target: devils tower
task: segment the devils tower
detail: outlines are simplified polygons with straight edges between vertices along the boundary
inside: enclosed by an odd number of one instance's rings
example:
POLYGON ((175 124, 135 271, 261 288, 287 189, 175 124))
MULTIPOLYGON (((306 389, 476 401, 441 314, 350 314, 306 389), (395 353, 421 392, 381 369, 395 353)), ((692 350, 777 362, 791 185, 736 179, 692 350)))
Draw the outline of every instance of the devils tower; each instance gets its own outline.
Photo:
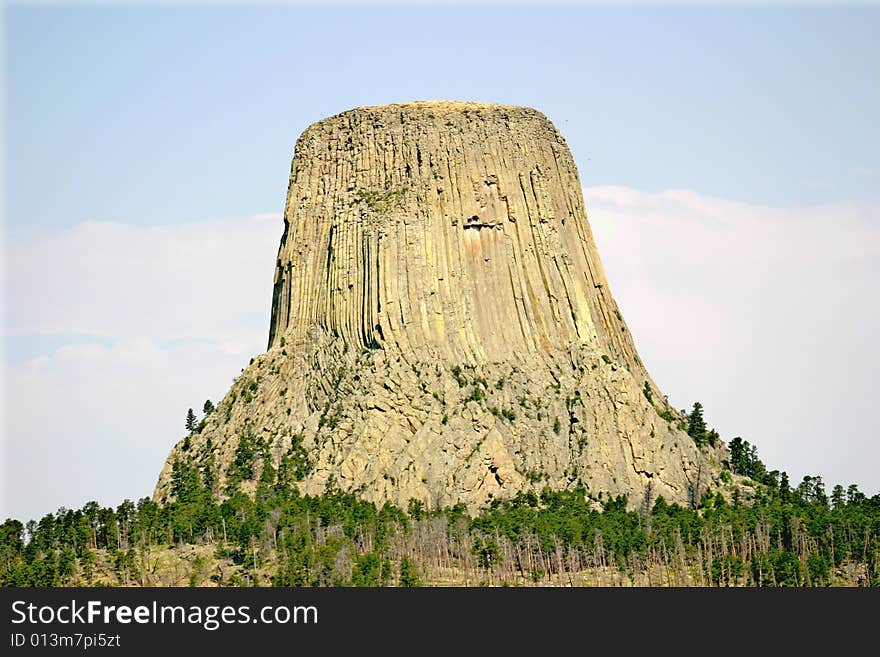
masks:
POLYGON ((542 113, 525 107, 449 102, 421 102, 354 109, 315 123, 296 141, 274 281, 268 349, 246 368, 200 431, 178 442, 164 466, 154 496, 158 502, 170 498, 173 462, 179 459, 199 466, 221 497, 237 489, 253 494, 259 481, 298 487, 302 493, 317 494, 331 486, 379 503, 390 501, 404 507, 413 498, 432 508, 463 502, 470 508, 522 491, 583 486, 591 496, 626 494, 631 504, 650 494, 686 504, 715 483, 724 449, 698 448, 647 373, 609 288, 587 218, 577 169, 563 137, 542 113))

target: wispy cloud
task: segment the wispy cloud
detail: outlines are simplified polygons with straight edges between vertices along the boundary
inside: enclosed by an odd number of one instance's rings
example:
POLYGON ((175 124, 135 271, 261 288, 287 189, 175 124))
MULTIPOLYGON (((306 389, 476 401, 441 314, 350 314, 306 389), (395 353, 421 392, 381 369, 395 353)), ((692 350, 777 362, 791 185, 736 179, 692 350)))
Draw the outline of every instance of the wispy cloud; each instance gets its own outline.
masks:
POLYGON ((610 283, 648 368, 675 405, 682 407, 701 399, 710 418, 728 438, 739 433, 758 444, 767 462, 798 477, 808 473, 822 474, 827 480, 852 481, 877 491, 880 482, 875 466, 880 456, 872 427, 873 387, 880 360, 874 337, 880 332, 880 310, 875 299, 880 277, 880 202, 781 208, 756 206, 707 197, 683 189, 651 194, 623 187, 597 187, 584 190, 590 219, 610 283))
MULTIPOLYGON (((584 190, 589 214, 610 283, 648 368, 675 405, 683 407, 698 399, 705 403, 709 420, 729 438, 738 433, 757 443, 766 461, 797 476, 819 473, 829 481, 853 481, 872 491, 879 489, 874 382, 880 361, 874 338, 880 331, 880 314, 875 299, 880 276, 880 202, 794 208, 768 208, 707 197, 684 189, 650 194, 625 187, 595 187, 584 190)), ((185 409, 222 396, 249 358, 265 349, 275 251, 282 230, 279 216, 264 216, 154 228, 100 222, 8 243, 7 329, 22 341, 37 334, 53 338, 29 344, 29 356, 5 367, 7 413, 3 512, 27 517, 96 498, 105 503, 150 493, 169 447, 181 436, 185 409), (47 348, 34 357, 35 344, 47 348)))
POLYGON ((145 336, 155 340, 191 338, 221 342, 224 348, 234 353, 252 347, 256 331, 264 333, 268 328, 267 307, 270 302, 274 254, 282 228, 279 215, 260 215, 244 219, 184 224, 170 227, 142 227, 110 222, 86 222, 69 231, 29 237, 26 241, 9 244, 9 332, 13 334, 85 334, 108 337, 145 336))
POLYGON ((7 411, 5 433, 1 513, 42 514, 62 504, 70 506, 95 498, 107 504, 150 493, 167 452, 182 433, 182 418, 188 406, 200 407, 205 398, 219 398, 248 359, 265 348, 275 251, 281 232, 280 216, 261 216, 158 228, 92 221, 68 231, 37 236, 7 244, 9 278, 6 331, 17 338, 5 342, 14 349, 27 342, 27 355, 9 354, 5 375, 7 411), (49 348, 34 357, 34 348, 42 344, 49 348))

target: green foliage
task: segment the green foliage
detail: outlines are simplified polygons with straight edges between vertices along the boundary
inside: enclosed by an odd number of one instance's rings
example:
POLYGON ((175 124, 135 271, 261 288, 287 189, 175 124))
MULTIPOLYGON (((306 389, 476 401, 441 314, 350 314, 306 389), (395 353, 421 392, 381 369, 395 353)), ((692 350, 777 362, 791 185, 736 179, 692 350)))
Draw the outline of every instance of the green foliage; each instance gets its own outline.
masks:
POLYGON ((296 434, 291 437, 291 445, 287 452, 281 459, 278 468, 277 479, 279 485, 286 488, 290 488, 293 483, 301 480, 311 472, 313 467, 308 451, 303 445, 304 436, 301 434, 296 434))
MULTIPOLYGON (((301 495, 294 484, 312 468, 301 435, 294 436, 275 467, 265 441, 243 432, 230 473, 233 478, 260 476, 253 499, 233 486, 222 504, 212 494, 216 475, 211 461, 198 463, 180 459, 172 464, 171 502, 161 506, 146 497, 136 503, 126 499, 114 509, 91 502, 78 509, 63 509, 27 523, 8 518, 0 527, 0 586, 52 586, 108 582, 121 585, 141 583, 153 566, 141 556, 157 546, 216 543, 218 553, 239 568, 223 584, 252 583, 254 570, 271 568, 271 579, 261 574, 259 582, 283 586, 382 586, 396 582, 401 586, 423 585, 431 571, 402 546, 413 545, 408 533, 418 526, 418 536, 439 536, 455 549, 453 558, 473 560, 482 571, 478 578, 491 583, 508 559, 530 554, 530 561, 515 565, 523 581, 541 582, 559 575, 557 555, 575 551, 584 559, 601 553, 603 562, 625 573, 661 553, 687 564, 690 580, 721 586, 824 586, 838 582, 845 573, 862 573, 860 583, 880 586, 880 494, 869 498, 855 486, 835 486, 829 498, 821 477, 808 476, 793 489, 785 472, 767 472, 753 448, 741 440, 731 452, 731 470, 756 481, 748 503, 737 497, 727 501, 718 493, 704 495, 697 510, 666 502, 661 496, 629 511, 625 497, 591 499, 584 489, 523 493, 506 500, 495 500, 470 518, 464 505, 430 511, 422 501, 412 499, 406 512, 388 503, 380 507, 334 489, 315 497, 301 495)), ((201 584, 208 573, 208 563, 192 560, 190 584, 201 584)), ((536 469, 523 475, 536 485, 543 477, 536 469)))
POLYGON ((198 469, 184 461, 179 460, 175 460, 172 465, 172 492, 177 501, 184 503, 188 503, 197 500, 202 492, 202 481, 198 469))
POLYGON ((831 498, 831 502, 834 508, 838 508, 844 505, 846 500, 843 486, 839 484, 833 488, 831 498))
POLYGON ((695 402, 692 410, 687 419, 687 433, 694 441, 699 446, 703 445, 706 441, 707 428, 703 414, 703 408, 701 402, 695 402))
POLYGON ((717 557, 712 561, 709 571, 709 576, 712 582, 717 586, 729 586, 737 584, 745 571, 745 562, 738 555, 726 555, 722 557, 717 557))
POLYGON ((241 385, 241 395, 246 403, 251 403, 254 399, 256 394, 259 389, 259 382, 255 379, 248 380, 244 379, 241 385))
POLYGON ((525 477, 529 482, 534 484, 540 482, 544 476, 540 470, 535 469, 531 469, 525 473, 525 477))
POLYGON ((557 417, 555 418, 554 419, 553 430, 555 434, 559 434, 561 430, 561 425, 560 421, 558 417, 557 417))
POLYGON ((227 468, 227 484, 230 491, 236 488, 239 483, 246 480, 253 480, 255 477, 255 460, 257 448, 256 442, 249 428, 239 437, 239 442, 236 448, 234 459, 227 468))
POLYGON ((189 408, 186 415, 185 427, 188 433, 192 434, 191 433, 195 431, 197 423, 196 417, 192 408, 189 408))
POLYGON ((716 447, 720 439, 720 435, 715 429, 711 429, 705 434, 705 438, 712 447, 716 447))
POLYGON ((375 212, 385 212, 399 206, 406 191, 404 187, 395 187, 382 190, 360 190, 355 193, 355 203, 364 204, 375 212))
POLYGON ((337 427, 339 423, 339 416, 335 414, 330 414, 326 413, 321 415, 318 422, 318 428, 327 427, 333 429, 337 427))
POLYGON ((828 585, 830 577, 830 569, 829 564, 825 557, 820 554, 811 554, 807 556, 806 565, 812 586, 824 586, 828 585))
POLYGON ((422 580, 416 562, 407 556, 402 556, 400 564, 399 587, 418 587, 422 586, 422 580))
POLYGON ((828 500, 825 491, 824 483, 821 477, 817 476, 805 476, 801 483, 798 487, 797 491, 800 497, 807 502, 814 503, 824 506, 828 506, 828 500))
POLYGON ((120 585, 125 585, 136 581, 141 577, 137 563, 137 555, 133 548, 126 551, 116 550, 113 555, 114 570, 117 580, 120 585))
POLYGON ((496 539, 491 537, 477 537, 474 542, 473 551, 477 558, 479 566, 485 569, 490 569, 497 563, 500 557, 500 549, 496 539))
POLYGON ((477 402, 478 403, 486 398, 485 390, 479 385, 474 385, 469 395, 463 399, 464 403, 471 401, 477 402))
POLYGON ((424 503, 420 500, 413 498, 409 500, 407 512, 412 519, 419 520, 425 517, 426 513, 424 503))
POLYGON ((192 568, 189 578, 189 587, 198 587, 201 583, 202 577, 204 576, 205 562, 202 556, 198 555, 193 561, 192 568))
POLYGON ((96 559, 94 553, 89 550, 83 550, 79 558, 79 565, 86 583, 91 583, 95 573, 95 565, 96 559))
POLYGON ((506 419, 506 420, 513 421, 516 419, 516 415, 514 411, 510 409, 500 409, 494 406, 489 409, 493 416, 506 419))
POLYGON ((800 586, 802 582, 802 578, 800 564, 796 554, 787 550, 782 550, 777 552, 773 561, 773 573, 777 585, 785 587, 800 586))
POLYGON ((463 375, 461 367, 456 365, 451 368, 451 373, 453 377, 456 381, 460 388, 465 387, 468 383, 467 378, 463 375))
POLYGON ((649 384, 647 381, 644 381, 643 393, 649 403, 653 403, 653 394, 649 384))
POLYGON ((360 587, 374 587, 380 585, 381 581, 381 558, 374 552, 368 552, 358 556, 355 562, 352 574, 352 585, 360 587))
POLYGON ((729 466, 732 473, 744 476, 761 483, 776 486, 776 476, 772 473, 768 473, 764 464, 758 457, 757 447, 739 437, 735 437, 729 442, 730 460, 729 466))

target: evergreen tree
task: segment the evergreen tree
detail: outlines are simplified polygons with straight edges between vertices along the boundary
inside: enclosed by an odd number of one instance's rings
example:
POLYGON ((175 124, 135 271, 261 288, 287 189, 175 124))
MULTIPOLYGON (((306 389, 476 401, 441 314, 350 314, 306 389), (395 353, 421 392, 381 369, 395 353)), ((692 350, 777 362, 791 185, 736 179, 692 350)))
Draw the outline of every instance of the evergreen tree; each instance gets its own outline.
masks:
POLYGON ((408 556, 403 556, 400 563, 400 570, 399 587, 421 587, 421 581, 416 564, 408 556))
POLYGON ((790 485, 789 478, 786 472, 782 472, 779 487, 780 498, 783 502, 787 502, 790 498, 790 485))
POLYGON ((189 433, 193 433, 197 425, 196 421, 196 417, 192 408, 189 408, 187 412, 185 425, 186 429, 189 433))
POLYGON ((70 547, 65 547, 61 552, 58 559, 58 575, 65 581, 69 579, 74 573, 76 560, 74 550, 70 547))
POLYGON ((214 404, 212 403, 210 399, 207 399, 203 406, 203 412, 205 417, 209 416, 210 414, 214 412, 215 408, 214 404))
POLYGON ((688 433, 697 445, 702 445, 706 438, 707 428, 703 414, 703 408, 701 402, 695 402, 692 410, 688 417, 688 433))
POLYGON ((729 444, 731 470, 734 474, 745 475, 748 473, 749 443, 740 437, 734 437, 729 444))
MULTIPOLYGON (((414 499, 408 513, 387 502, 382 508, 328 485, 328 492, 316 497, 301 494, 292 484, 298 467, 312 467, 306 459, 299 463, 302 436, 293 436, 291 449, 274 470, 267 440, 248 431, 240 439, 235 462, 226 475, 237 482, 259 478, 253 498, 235 487, 221 504, 211 496, 219 473, 212 458, 196 464, 183 460, 172 463, 171 501, 161 505, 148 498, 104 508, 92 501, 76 511, 63 508, 36 521, 8 520, 0 525, 0 586, 155 584, 165 577, 157 561, 145 557, 155 546, 215 544, 217 551, 196 555, 205 560, 226 559, 234 572, 218 572, 220 584, 267 583, 294 586, 381 586, 395 580, 401 586, 418 586, 441 580, 450 569, 476 564, 488 583, 505 585, 520 578, 538 583, 566 574, 565 558, 558 561, 560 570, 552 567, 560 555, 572 554, 578 563, 598 559, 631 577, 667 567, 656 555, 673 551, 682 561, 677 568, 715 584, 817 586, 841 583, 880 585, 880 494, 869 498, 855 487, 834 486, 830 506, 821 477, 809 476, 792 492, 787 473, 766 470, 753 447, 739 438, 731 442, 733 466, 754 478, 753 491, 746 500, 738 488, 702 494, 694 509, 647 495, 642 510, 628 510, 626 496, 590 498, 584 489, 524 493, 488 504, 470 518, 464 505, 435 510, 414 499), (722 538, 733 529, 753 547, 747 558, 722 538), (710 558, 697 557, 707 538, 717 546, 710 558), (257 568, 272 568, 271 580, 257 568)), ((195 582, 208 575, 195 561, 195 582)))
POLYGON ((845 494, 844 489, 842 485, 839 484, 834 486, 831 496, 831 500, 832 504, 835 509, 842 507, 845 503, 845 494))
POLYGON ((851 484, 847 489, 847 503, 854 505, 859 505, 865 502, 866 498, 865 494, 861 492, 856 484, 851 484))

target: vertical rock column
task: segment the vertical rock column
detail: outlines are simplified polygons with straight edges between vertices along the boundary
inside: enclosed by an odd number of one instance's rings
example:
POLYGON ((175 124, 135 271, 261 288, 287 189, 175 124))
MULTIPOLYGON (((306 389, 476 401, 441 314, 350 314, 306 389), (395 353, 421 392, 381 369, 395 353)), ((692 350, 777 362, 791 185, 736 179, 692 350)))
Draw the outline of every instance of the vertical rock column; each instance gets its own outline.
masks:
POLYGON ((285 335, 294 342, 316 324, 356 347, 380 346, 406 353, 415 351, 458 362, 493 362, 541 354, 571 343, 589 344, 636 369, 641 368, 634 346, 611 296, 587 220, 576 167, 563 138, 543 114, 528 108, 464 103, 430 102, 357 109, 321 121, 308 128, 297 142, 286 205, 284 234, 278 254, 269 347, 285 335))
POLYGON ((311 125, 298 140, 293 160, 275 276, 268 352, 253 359, 199 433, 179 442, 165 463, 154 497, 159 502, 173 497, 173 462, 182 459, 209 473, 218 497, 239 489, 253 495, 266 464, 275 466, 268 472, 304 493, 316 494, 335 486, 380 504, 388 500, 401 506, 416 498, 433 508, 463 502, 473 511, 488 501, 526 491, 580 488, 592 496, 626 494, 632 507, 661 494, 666 500, 689 504, 717 481, 724 448, 698 448, 645 370, 611 294, 588 223, 576 167, 562 137, 542 113, 527 108, 466 103, 429 102, 354 109, 311 125))

